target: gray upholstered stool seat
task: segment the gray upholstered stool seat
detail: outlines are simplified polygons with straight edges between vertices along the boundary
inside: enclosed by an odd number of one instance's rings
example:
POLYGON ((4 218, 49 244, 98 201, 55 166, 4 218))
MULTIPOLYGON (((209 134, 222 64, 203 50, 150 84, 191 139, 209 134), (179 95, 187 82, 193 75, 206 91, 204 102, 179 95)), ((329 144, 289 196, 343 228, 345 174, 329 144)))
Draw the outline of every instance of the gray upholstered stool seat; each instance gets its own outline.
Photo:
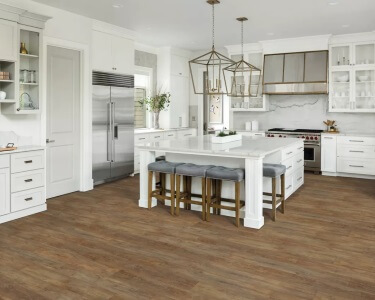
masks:
POLYGON ((286 168, 284 165, 278 164, 263 164, 263 176, 273 178, 278 177, 286 173, 286 168))
POLYGON ((215 166, 209 165, 199 165, 188 163, 189 164, 185 164, 177 166, 176 169, 175 173, 179 175, 195 177, 203 178, 206 177, 206 173, 207 173, 209 169, 213 168, 215 166))
POLYGON ((225 167, 217 166, 208 170, 207 173, 206 177, 208 178, 222 180, 239 182, 243 180, 244 180, 245 175, 245 171, 243 169, 237 168, 231 168, 225 167))
POLYGON ((150 171, 168 174, 175 174, 176 168, 178 166, 183 165, 183 163, 176 163, 164 161, 158 161, 156 162, 150 163, 148 166, 148 170, 150 171))
POLYGON ((164 156, 160 156, 156 157, 156 159, 157 163, 159 161, 165 161, 166 159, 166 157, 164 156))

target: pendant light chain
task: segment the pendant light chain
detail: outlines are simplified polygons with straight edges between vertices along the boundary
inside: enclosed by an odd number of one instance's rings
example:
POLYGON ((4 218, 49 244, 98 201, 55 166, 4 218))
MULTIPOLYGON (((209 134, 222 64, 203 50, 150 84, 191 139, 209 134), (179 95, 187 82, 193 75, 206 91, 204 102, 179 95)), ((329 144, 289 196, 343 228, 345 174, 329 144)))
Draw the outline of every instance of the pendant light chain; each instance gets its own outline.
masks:
POLYGON ((212 8, 212 49, 216 48, 215 47, 215 6, 213 3, 212 8))
POLYGON ((242 59, 244 59, 244 23, 245 22, 241 21, 241 49, 242 59))

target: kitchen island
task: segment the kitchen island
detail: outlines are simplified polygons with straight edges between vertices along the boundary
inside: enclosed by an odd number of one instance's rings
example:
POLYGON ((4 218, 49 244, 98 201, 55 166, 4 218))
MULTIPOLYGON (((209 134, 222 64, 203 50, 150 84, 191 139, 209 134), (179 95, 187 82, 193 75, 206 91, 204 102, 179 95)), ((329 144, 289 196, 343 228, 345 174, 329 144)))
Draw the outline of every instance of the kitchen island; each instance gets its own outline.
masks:
MULTIPOLYGON (((263 163, 280 163, 289 159, 293 159, 295 155, 303 153, 304 144, 302 140, 290 138, 276 139, 261 137, 244 137, 239 141, 222 144, 213 144, 211 141, 211 136, 200 136, 181 139, 167 140, 136 145, 140 151, 140 195, 139 206, 147 209, 148 181, 148 164, 155 161, 155 152, 165 152, 167 161, 199 164, 204 165, 212 165, 241 168, 245 168, 245 181, 242 185, 241 190, 241 198, 245 200, 245 204, 243 216, 244 220, 244 226, 259 229, 264 225, 263 208, 263 163)), ((234 188, 228 183, 223 183, 223 198, 234 198, 234 188)), ((200 187, 198 181, 193 181, 193 191, 199 191, 200 187)), ((156 206, 157 202, 154 198, 151 206, 156 206)), ((302 186, 303 180, 303 173, 299 181, 302 186)), ((155 179, 153 185, 155 185, 155 179)))

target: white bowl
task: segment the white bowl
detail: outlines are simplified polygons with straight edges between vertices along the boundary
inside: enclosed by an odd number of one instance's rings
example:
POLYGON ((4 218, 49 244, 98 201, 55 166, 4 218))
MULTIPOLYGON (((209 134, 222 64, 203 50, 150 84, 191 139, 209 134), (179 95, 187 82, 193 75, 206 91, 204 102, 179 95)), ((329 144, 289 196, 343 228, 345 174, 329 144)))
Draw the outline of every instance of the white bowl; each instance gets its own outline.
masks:
POLYGON ((359 76, 358 77, 359 81, 362 82, 368 81, 369 77, 368 75, 361 75, 359 76))
POLYGON ((341 75, 343 76, 338 76, 337 79, 338 82, 348 82, 349 80, 349 75, 341 75))

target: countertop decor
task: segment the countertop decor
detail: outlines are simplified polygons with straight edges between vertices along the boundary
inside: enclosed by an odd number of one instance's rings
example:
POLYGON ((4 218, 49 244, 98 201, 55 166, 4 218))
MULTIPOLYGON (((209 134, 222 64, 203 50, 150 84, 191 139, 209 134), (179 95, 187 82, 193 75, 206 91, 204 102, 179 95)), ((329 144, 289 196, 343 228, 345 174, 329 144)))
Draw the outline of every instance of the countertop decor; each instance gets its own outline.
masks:
POLYGON ((139 101, 142 107, 146 107, 147 110, 152 112, 153 114, 153 128, 155 129, 159 129, 159 120, 160 112, 168 109, 170 103, 170 99, 171 95, 169 92, 161 93, 159 90, 159 93, 152 97, 148 97, 144 99, 139 101))

